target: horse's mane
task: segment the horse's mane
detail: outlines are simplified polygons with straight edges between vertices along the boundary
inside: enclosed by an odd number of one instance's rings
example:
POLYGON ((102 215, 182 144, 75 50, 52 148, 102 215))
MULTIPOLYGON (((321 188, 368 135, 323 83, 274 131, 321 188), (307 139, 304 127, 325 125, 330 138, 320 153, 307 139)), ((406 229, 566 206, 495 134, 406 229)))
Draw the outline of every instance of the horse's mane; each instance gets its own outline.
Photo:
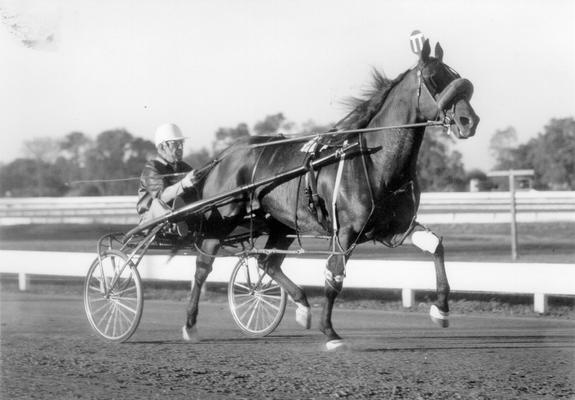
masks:
POLYGON ((410 71, 408 70, 392 80, 388 78, 382 73, 375 69, 372 69, 372 81, 369 89, 364 92, 361 97, 350 97, 343 102, 352 110, 339 124, 338 128, 345 130, 365 128, 381 108, 393 87, 402 80, 405 75, 410 71))

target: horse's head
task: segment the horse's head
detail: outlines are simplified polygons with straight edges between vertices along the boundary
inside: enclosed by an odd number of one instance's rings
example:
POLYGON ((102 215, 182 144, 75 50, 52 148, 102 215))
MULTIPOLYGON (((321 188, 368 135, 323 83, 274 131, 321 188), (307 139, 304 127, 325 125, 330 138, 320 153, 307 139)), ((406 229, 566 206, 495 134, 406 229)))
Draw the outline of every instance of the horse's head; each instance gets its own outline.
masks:
POLYGON ((452 69, 443 62, 443 51, 438 42, 435 48, 435 57, 430 57, 430 41, 426 40, 420 54, 420 59, 416 68, 419 82, 418 99, 419 108, 425 119, 432 120, 440 118, 447 123, 458 138, 463 139, 473 136, 479 122, 479 118, 469 103, 473 93, 473 85, 469 80, 462 78, 452 69))

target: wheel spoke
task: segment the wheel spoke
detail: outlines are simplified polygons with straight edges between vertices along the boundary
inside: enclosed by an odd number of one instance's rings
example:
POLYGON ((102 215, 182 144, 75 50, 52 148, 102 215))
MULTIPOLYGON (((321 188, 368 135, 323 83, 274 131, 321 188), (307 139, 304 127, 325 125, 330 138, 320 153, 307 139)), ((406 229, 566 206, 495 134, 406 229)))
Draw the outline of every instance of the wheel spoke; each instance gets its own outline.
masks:
MULTIPOLYGON (((265 325, 267 326, 273 322, 278 314, 277 312, 275 313, 268 307, 263 307, 263 313, 265 317, 266 321, 265 325)), ((276 311, 280 312, 279 311, 279 306, 278 308, 276 311)))
POLYGON ((255 303, 258 301, 254 298, 252 298, 251 301, 247 302, 246 302, 241 306, 246 306, 244 311, 243 312, 239 317, 241 320, 244 320, 246 316, 255 306, 255 303))
POLYGON ((253 294, 245 293, 246 294, 239 293, 241 294, 234 294, 234 298, 239 298, 248 297, 253 298, 253 294))
POLYGON ((107 290, 107 284, 105 275, 104 270, 103 264, 101 263, 99 263, 99 267, 101 279, 99 280, 101 286, 103 283, 104 294, 107 290))
POLYGON ((271 295, 269 294, 261 294, 260 292, 260 297, 270 299, 276 300, 280 301, 281 299, 281 291, 280 293, 271 295))
POLYGON ((254 326, 254 330, 258 331, 259 329, 260 331, 261 321, 261 302, 258 301, 255 312, 256 312, 255 317, 254 326))
MULTIPOLYGON (((124 318, 122 319, 126 321, 127 321, 128 326, 128 328, 131 323, 132 319, 129 318, 129 316, 127 316, 121 308, 118 308, 119 315, 124 318)), ((119 320, 122 321, 121 317, 119 320)), ((135 311, 134 309, 134 313, 135 315, 135 311)))
POLYGON ((102 287, 97 287, 90 285, 89 288, 90 290, 98 293, 102 293, 101 288, 102 287))
POLYGON ((112 290, 112 292, 111 292, 114 296, 118 296, 123 297, 120 295, 126 294, 130 294, 133 292, 137 292, 137 287, 135 286, 131 286, 129 287, 125 287, 124 289, 116 291, 112 290))
MULTIPOLYGON (((267 320, 271 322, 268 323, 270 323, 275 320, 276 316, 279 313, 275 312, 277 313, 272 312, 269 307, 264 307, 263 309, 267 316, 267 320)), ((279 307, 277 307, 276 311, 280 311, 279 307)))
POLYGON ((260 318, 261 324, 261 328, 259 329, 266 329, 264 328, 268 325, 268 321, 270 321, 269 316, 271 312, 264 304, 262 301, 261 306, 260 318))
POLYGON ((250 316, 246 325, 249 326, 250 326, 254 316, 259 304, 259 302, 256 298, 256 303, 253 308, 250 316))
POLYGON ((262 302, 261 305, 260 310, 260 318, 262 325, 261 324, 261 329, 264 329, 268 324, 270 312, 271 312, 267 306, 262 302))
POLYGON ((246 310, 240 317, 240 319, 243 319, 246 314, 251 310, 251 307, 249 305, 253 304, 256 300, 254 297, 251 297, 251 298, 243 303, 236 306, 235 309, 238 310, 241 308, 245 307, 243 306, 248 306, 246 310))
POLYGON ((234 287, 240 288, 246 290, 247 292, 251 292, 252 290, 251 288, 240 283, 236 282, 234 282, 234 287))
POLYGON ((98 326, 102 325, 102 324, 106 319, 106 324, 104 328, 104 333, 107 334, 108 329, 110 320, 109 316, 113 310, 113 303, 106 303, 110 306, 108 309, 104 314, 98 323, 98 326))
MULTIPOLYGON (((93 311, 92 312, 93 315, 95 315, 97 314, 105 308, 110 306, 109 299, 103 298, 106 302, 97 309, 93 311)), ((100 319, 100 322, 97 324, 99 325, 101 321, 100 319)), ((96 299, 99 300, 101 299, 96 299)))
POLYGON ((115 305, 123 308, 133 313, 134 314, 138 313, 137 312, 136 310, 129 307, 121 302, 117 300, 113 300, 113 301, 115 305))
POLYGON ((272 290, 281 290, 281 287, 278 285, 274 285, 276 286, 271 286, 267 288, 263 289, 260 290, 260 293, 266 293, 272 290))
POLYGON ((90 297, 90 303, 92 303, 104 301, 108 301, 109 300, 104 297, 90 297))
POLYGON ((114 299, 120 299, 133 300, 137 299, 137 288, 133 287, 135 288, 127 289, 125 291, 119 292, 112 292, 110 297, 114 299), (135 297, 132 295, 136 295, 135 297))
POLYGON ((249 265, 246 259, 246 262, 244 263, 245 269, 244 267, 244 272, 247 284, 250 286, 251 286, 251 283, 249 265))
POLYGON ((267 300, 263 299, 265 298, 260 298, 261 302, 264 303, 270 307, 276 310, 277 311, 279 311, 280 308, 267 300))
POLYGON ((116 288, 120 288, 119 291, 120 292, 134 287, 134 285, 132 285, 133 280, 133 276, 132 275, 131 270, 128 270, 128 276, 123 278, 122 277, 120 276, 116 285, 116 288), (123 279, 123 283, 122 280, 122 278, 123 279))
POLYGON ((112 336, 116 337, 116 333, 117 319, 118 321, 117 314, 117 307, 115 307, 114 310, 112 317, 113 318, 112 327, 112 336))

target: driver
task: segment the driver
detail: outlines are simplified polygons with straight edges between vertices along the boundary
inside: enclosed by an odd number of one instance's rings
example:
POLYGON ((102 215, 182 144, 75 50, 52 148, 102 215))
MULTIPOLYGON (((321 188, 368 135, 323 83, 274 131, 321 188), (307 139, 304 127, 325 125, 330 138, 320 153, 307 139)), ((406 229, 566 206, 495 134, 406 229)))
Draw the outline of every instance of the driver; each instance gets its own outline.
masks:
MULTIPOLYGON (((193 189, 197 182, 196 174, 190 165, 182 161, 184 137, 179 127, 172 123, 165 123, 156 129, 154 138, 158 156, 146 163, 141 174, 139 183, 137 209, 141 223, 159 217, 184 204, 183 198, 193 189)), ((189 230, 185 222, 176 223, 176 232, 182 237, 187 235, 189 230)))

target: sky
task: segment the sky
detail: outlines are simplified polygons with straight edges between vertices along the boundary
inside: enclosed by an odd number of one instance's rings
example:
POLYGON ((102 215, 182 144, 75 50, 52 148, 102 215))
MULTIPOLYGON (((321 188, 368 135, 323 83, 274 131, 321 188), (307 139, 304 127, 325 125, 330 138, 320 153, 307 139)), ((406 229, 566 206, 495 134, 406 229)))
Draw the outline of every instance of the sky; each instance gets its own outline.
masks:
POLYGON ((410 50, 409 35, 418 29, 434 44, 440 41, 445 53, 444 62, 473 82, 475 89, 471 103, 482 120, 474 138, 457 142, 453 148, 461 152, 466 169, 490 170, 489 140, 496 130, 514 126, 521 144, 542 132, 551 118, 575 117, 575 0, 361 0, 0 0, 0 119, 1 134, 0 163, 25 156, 24 141, 40 137, 61 138, 75 130, 94 137, 105 130, 123 128, 137 136, 152 140, 155 127, 164 122, 176 122, 189 137, 188 149, 210 148, 218 127, 234 127, 245 121, 250 127, 268 115, 282 112, 288 120, 301 124, 311 119, 319 124, 335 123, 347 113, 343 101, 349 96, 360 95, 369 82, 373 67, 393 78, 415 65, 417 58, 410 50))

